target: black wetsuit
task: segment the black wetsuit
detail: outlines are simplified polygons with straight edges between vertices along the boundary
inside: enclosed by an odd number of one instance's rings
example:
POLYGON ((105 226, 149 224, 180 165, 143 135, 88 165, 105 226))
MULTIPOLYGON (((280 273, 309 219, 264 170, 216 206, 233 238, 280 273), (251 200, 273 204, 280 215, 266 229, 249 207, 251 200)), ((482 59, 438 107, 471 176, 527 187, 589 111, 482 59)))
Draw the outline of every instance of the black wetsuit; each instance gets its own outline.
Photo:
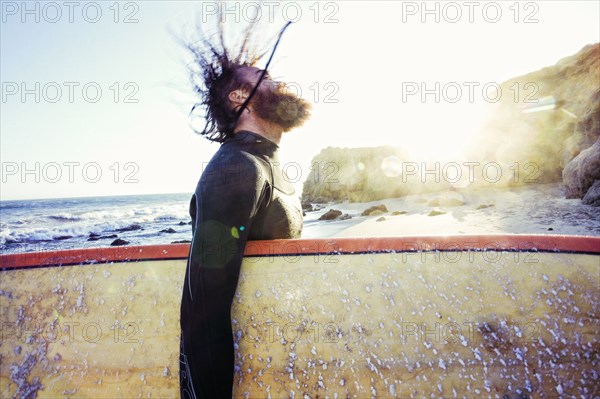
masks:
POLYGON ((299 201, 290 183, 283 178, 277 156, 278 146, 264 137, 244 130, 224 142, 204 170, 190 203, 193 237, 189 254, 181 304, 181 343, 180 366, 181 398, 207 398, 214 399, 231 398, 234 373, 234 349, 231 322, 230 308, 236 291, 242 258, 247 240, 258 239, 299 238, 302 230, 302 212, 299 201))

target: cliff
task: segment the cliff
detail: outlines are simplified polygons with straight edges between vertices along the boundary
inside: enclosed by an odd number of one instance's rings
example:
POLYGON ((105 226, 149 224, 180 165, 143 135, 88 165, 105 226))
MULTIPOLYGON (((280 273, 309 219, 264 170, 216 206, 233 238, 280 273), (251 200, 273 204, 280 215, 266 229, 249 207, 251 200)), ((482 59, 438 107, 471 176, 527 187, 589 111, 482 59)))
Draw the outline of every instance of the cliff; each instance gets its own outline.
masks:
MULTIPOLYGON (((600 123, 600 44, 586 46, 576 54, 562 59, 555 65, 521 76, 509 80, 501 84, 502 95, 500 101, 494 104, 492 116, 485 126, 476 146, 471 154, 482 154, 483 158, 502 163, 535 163, 539 169, 539 177, 538 182, 543 183, 564 181, 566 188, 566 194, 568 198, 583 197, 595 180, 600 178, 600 168, 588 168, 576 167, 572 162, 580 163, 582 159, 574 160, 577 156, 589 148, 598 140, 600 123)), ((587 158, 592 157, 598 158, 598 150, 585 153, 587 158)), ((584 164, 593 163, 588 159, 584 164)))

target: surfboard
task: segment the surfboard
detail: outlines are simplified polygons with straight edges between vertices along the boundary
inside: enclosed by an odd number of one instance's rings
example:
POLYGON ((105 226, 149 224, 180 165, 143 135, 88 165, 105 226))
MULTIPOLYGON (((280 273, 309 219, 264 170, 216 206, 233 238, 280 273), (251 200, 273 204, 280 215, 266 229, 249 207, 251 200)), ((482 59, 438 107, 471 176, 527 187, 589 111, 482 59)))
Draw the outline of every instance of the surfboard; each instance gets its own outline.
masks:
MULTIPOLYGON (((598 377, 600 370, 600 237, 507 235, 503 236, 467 236, 254 241, 248 243, 232 313, 236 359, 234 398, 245 398, 512 398, 597 397, 600 392, 598 377)), ((185 244, 99 248, 1 255, 0 279, 0 396, 21 398, 72 397, 108 398, 125 397, 179 397, 179 304, 189 246, 185 244)))

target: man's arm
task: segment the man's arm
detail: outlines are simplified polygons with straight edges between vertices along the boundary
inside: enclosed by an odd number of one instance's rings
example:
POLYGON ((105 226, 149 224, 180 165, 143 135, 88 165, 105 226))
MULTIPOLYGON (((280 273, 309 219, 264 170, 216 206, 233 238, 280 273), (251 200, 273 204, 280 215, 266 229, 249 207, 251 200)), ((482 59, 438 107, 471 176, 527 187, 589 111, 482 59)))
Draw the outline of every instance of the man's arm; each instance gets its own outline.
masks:
POLYGON ((251 155, 241 152, 222 154, 213 159, 203 174, 195 193, 195 208, 194 233, 191 245, 182 302, 181 323, 185 353, 184 360, 189 373, 187 384, 192 384, 196 397, 209 398, 231 397, 230 389, 233 383, 234 352, 230 310, 236 289, 245 247, 254 217, 265 206, 266 180, 265 172, 251 155))

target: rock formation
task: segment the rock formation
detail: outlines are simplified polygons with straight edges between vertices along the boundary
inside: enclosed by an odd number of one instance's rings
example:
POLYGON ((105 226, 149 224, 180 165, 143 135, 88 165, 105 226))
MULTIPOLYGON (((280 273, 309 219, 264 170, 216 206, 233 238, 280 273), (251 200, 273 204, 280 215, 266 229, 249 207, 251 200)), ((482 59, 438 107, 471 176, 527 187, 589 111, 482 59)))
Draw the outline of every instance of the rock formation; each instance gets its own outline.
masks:
POLYGON ((543 183, 564 181, 567 198, 582 198, 595 181, 600 178, 600 146, 595 144, 600 136, 600 43, 586 46, 576 54, 562 59, 555 65, 504 82, 501 86, 502 96, 494 108, 493 116, 484 129, 476 149, 486 159, 506 165, 534 163, 536 171, 535 182, 543 183))
POLYGON ((384 160, 403 158, 402 150, 389 146, 372 148, 326 148, 313 158, 311 171, 304 183, 302 201, 306 203, 311 202, 323 202, 348 200, 352 202, 367 202, 384 198, 392 198, 402 196, 407 193, 407 188, 399 183, 398 174, 393 165, 386 165, 384 160))

